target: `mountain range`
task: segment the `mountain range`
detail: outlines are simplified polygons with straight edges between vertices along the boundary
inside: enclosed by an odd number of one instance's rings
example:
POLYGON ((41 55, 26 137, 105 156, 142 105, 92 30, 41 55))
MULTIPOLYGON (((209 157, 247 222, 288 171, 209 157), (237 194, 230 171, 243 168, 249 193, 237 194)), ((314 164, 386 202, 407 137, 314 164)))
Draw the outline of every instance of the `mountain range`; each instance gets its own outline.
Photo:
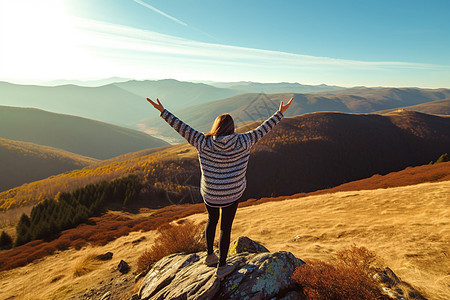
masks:
MULTIPOLYGON (((450 98, 450 89, 386 88, 364 88, 362 89, 349 89, 323 93, 307 94, 286 93, 278 94, 242 94, 225 99, 209 102, 207 104, 197 105, 180 110, 172 109, 171 105, 163 103, 167 109, 171 111, 178 117, 191 126, 200 131, 207 132, 217 116, 224 113, 229 113, 233 118, 239 127, 249 122, 268 118, 278 109, 280 101, 287 102, 291 97, 295 98, 285 116, 295 116, 307 113, 326 111, 353 113, 370 113, 382 110, 393 109, 419 104, 425 104, 437 100, 450 98)), ((178 134, 157 116, 153 116, 143 120, 140 124, 140 128, 173 143, 182 141, 178 134)), ((438 104, 432 111, 437 112, 443 104, 438 104)))
POLYGON ((105 80, 89 82, 74 82, 81 85, 69 84, 70 81, 58 81, 53 83, 66 83, 62 85, 50 86, 22 85, 4 82, 0 82, 0 105, 38 108, 53 112, 67 114, 84 117, 113 124, 134 128, 140 120, 156 114, 152 107, 144 99, 148 97, 154 99, 159 98, 173 109, 181 109, 195 105, 226 98, 239 94, 257 91, 275 91, 287 92, 292 91, 314 92, 338 88, 325 88, 328 86, 310 86, 285 83, 279 84, 241 83, 233 84, 229 87, 219 87, 203 83, 183 82, 172 79, 156 80, 126 80, 122 78, 114 78, 105 80))
MULTIPOLYGON (((444 115, 450 116, 450 99, 446 99, 442 100, 437 100, 420 104, 410 106, 402 107, 400 109, 413 111, 425 113, 429 114, 444 115)), ((399 109, 391 109, 387 110, 379 111, 377 113, 383 114, 385 113, 392 112, 397 110, 399 109)))

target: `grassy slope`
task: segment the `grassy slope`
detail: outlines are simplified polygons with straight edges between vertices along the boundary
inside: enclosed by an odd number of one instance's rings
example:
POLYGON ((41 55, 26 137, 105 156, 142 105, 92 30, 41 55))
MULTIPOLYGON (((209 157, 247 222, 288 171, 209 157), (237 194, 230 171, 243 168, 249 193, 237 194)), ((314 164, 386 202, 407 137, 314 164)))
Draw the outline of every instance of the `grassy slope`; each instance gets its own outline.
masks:
POLYGON ((54 175, 66 172, 75 169, 80 169, 89 165, 95 164, 99 161, 92 158, 79 155, 58 149, 26 142, 21 142, 0 138, 0 156, 2 160, 2 165, 0 173, 0 192, 26 183, 39 180, 54 175))
POLYGON ((66 115, 52 113, 36 109, 0 106, 0 137, 13 140, 25 141, 61 149, 82 155, 100 159, 105 159, 114 157, 119 155, 144 149, 167 145, 167 143, 161 140, 138 131, 84 118, 66 115))
MULTIPOLYGON (((304 197, 249 206, 240 205, 232 230, 232 238, 245 235, 260 242, 272 251, 290 251, 301 259, 316 258, 330 261, 336 251, 354 244, 367 247, 384 260, 384 265, 391 267, 401 279, 411 283, 430 299, 444 299, 449 290, 445 280, 448 264, 443 257, 450 230, 445 218, 448 211, 449 180, 402 187, 368 191, 354 191, 304 197)), ((51 297, 66 298, 100 286, 105 282, 121 282, 124 276, 112 271, 122 258, 129 263, 132 271, 137 269, 137 258, 149 247, 156 236, 154 231, 133 232, 103 246, 88 246, 80 250, 70 249, 37 261, 24 267, 2 272, 0 282, 4 295, 26 297, 33 294, 35 285, 39 285, 42 299, 51 297), (77 278, 73 277, 75 265, 86 256, 93 253, 100 254, 109 251, 114 253, 113 259, 98 265, 92 273, 77 278), (142 242, 135 242, 143 237, 147 238, 142 242), (46 280, 42 281, 44 273, 46 280)), ((126 222, 142 223, 154 218, 146 213, 140 217, 122 214, 120 224, 126 226, 126 222)), ((118 218, 117 213, 110 213, 95 221, 100 225, 108 219, 118 218)), ((199 222, 206 220, 206 213, 192 215, 186 218, 199 222)), ((414 182, 423 167, 416 167, 417 172, 409 172, 409 182, 414 182)), ((129 298, 133 292, 131 286, 120 294, 125 298, 129 298)), ((176 215, 185 212, 187 207, 172 211, 176 215)), ((191 205, 193 213, 203 204, 191 205)), ((406 176, 400 173, 390 174, 392 180, 397 175, 406 176)), ((368 179, 376 186, 379 179, 368 179)), ((169 206, 158 211, 168 211, 169 206)), ((134 274, 127 279, 132 282, 134 274)), ((116 226, 116 230, 121 230, 120 226, 116 226)), ((426 166, 432 168, 439 166, 426 166)))

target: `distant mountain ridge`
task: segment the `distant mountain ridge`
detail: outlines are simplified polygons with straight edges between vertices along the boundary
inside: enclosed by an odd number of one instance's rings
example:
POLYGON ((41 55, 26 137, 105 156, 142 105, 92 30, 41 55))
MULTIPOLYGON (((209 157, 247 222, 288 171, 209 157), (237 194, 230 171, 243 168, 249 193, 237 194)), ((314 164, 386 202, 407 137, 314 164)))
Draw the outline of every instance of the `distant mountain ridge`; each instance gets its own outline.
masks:
POLYGON ((213 86, 223 88, 227 88, 239 91, 242 93, 264 93, 268 94, 283 93, 289 92, 290 93, 315 93, 332 91, 345 89, 347 88, 336 86, 332 86, 324 84, 318 85, 306 85, 298 83, 281 82, 279 83, 263 83, 247 81, 242 81, 240 82, 210 82, 209 84, 213 86))
POLYGON ((50 85, 41 86, 37 85, 16 84, 5 82, 0 82, 0 105, 37 108, 53 112, 74 115, 127 127, 134 128, 140 120, 156 114, 152 107, 145 101, 145 97, 154 98, 159 98, 173 109, 183 109, 191 106, 229 97, 242 93, 246 93, 255 91, 260 92, 262 88, 267 92, 276 90, 281 92, 300 91, 322 91, 329 88, 284 83, 274 84, 253 83, 249 85, 235 86, 237 88, 219 87, 202 83, 185 82, 172 79, 154 80, 127 80, 123 78, 109 78, 111 79, 88 81, 73 81, 65 80, 57 81, 50 85))
POLYGON ((127 153, 166 145, 168 143, 139 131, 84 118, 67 115, 53 113, 37 109, 0 106, 0 137, 7 139, 28 142, 48 146, 65 150, 73 153, 98 159, 105 159, 110 158, 127 153))
POLYGON ((446 115, 450 115, 450 99, 446 99, 442 100, 437 100, 425 103, 415 105, 411 106, 407 106, 396 109, 392 109, 379 111, 376 113, 383 114, 394 112, 399 109, 408 110, 425 113, 429 114, 446 115))
POLYGON ((43 146, 27 142, 14 141, 0 138, 0 191, 7 190, 25 183, 35 181, 72 170, 82 168, 99 162, 99 160, 83 156, 46 146, 43 146))
MULTIPOLYGON (((266 119, 277 110, 281 101, 285 102, 294 96, 294 101, 285 116, 295 116, 307 113, 327 111, 350 113, 370 113, 384 109, 391 109, 429 102, 450 97, 450 89, 428 89, 406 88, 401 89, 395 88, 364 88, 362 89, 350 89, 323 93, 309 94, 301 94, 289 93, 275 94, 253 93, 237 95, 229 98, 210 102, 204 105, 193 106, 179 111, 172 109, 169 104, 164 107, 191 126, 200 131, 207 132, 218 114, 229 113, 239 126, 252 121, 266 119)), ((153 116, 142 121, 142 127, 158 136, 163 136, 168 140, 174 143, 183 141, 175 131, 160 120, 158 116, 153 116)))

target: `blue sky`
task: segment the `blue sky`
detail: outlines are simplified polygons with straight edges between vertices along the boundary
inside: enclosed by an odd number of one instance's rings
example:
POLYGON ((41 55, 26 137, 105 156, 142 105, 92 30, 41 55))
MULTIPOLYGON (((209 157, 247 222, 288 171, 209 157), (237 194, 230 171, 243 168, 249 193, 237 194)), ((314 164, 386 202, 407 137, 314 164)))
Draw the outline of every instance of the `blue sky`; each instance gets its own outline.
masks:
POLYGON ((247 81, 278 82, 284 81, 308 84, 333 84, 347 86, 387 86, 450 87, 450 1, 364 1, 280 1, 132 0, 13 0, 0 0, 0 80, 19 81, 42 81, 58 79, 95 79, 115 76, 140 79, 174 78, 181 80, 247 81))

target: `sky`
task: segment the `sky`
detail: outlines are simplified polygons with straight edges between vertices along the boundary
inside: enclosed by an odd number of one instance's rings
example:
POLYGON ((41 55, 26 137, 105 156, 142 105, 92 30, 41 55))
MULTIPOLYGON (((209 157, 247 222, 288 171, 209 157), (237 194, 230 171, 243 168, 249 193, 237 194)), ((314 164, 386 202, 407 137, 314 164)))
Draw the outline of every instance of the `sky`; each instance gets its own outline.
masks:
POLYGON ((450 1, 380 0, 277 1, 259 0, 222 1, 202 0, 0 0, 0 81, 37 84, 58 80, 93 80, 112 77, 121 77, 141 80, 171 78, 188 81, 213 81, 298 82, 304 84, 324 84, 346 86, 380 86, 399 87, 450 88, 450 1))

